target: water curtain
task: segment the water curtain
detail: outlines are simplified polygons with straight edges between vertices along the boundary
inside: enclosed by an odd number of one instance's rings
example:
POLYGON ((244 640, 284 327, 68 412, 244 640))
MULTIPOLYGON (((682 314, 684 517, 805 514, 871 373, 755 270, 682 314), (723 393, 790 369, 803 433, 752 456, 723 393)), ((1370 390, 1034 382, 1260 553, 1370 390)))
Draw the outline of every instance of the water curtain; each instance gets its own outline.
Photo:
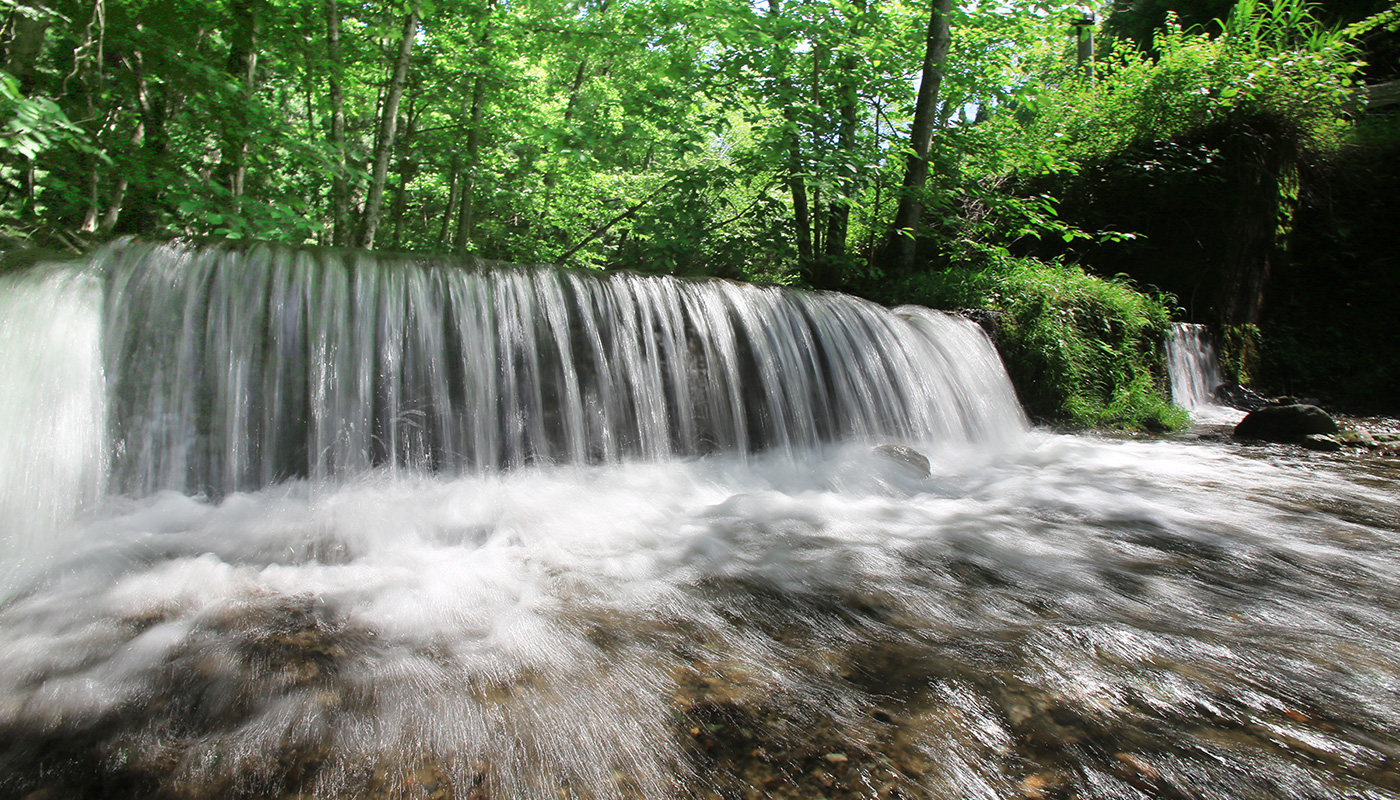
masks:
POLYGON ((1167 344, 1168 368, 1171 381, 1172 398, 1177 404, 1189 410, 1218 405, 1213 391, 1224 383, 1212 337, 1208 327, 1202 324, 1174 323, 1167 344))
POLYGON ((100 348, 105 372, 110 490, 139 496, 163 489, 215 495, 255 489, 291 478, 340 479, 376 469, 465 473, 548 463, 588 463, 769 450, 794 452, 833 440, 979 441, 1016 434, 1025 424, 993 347, 975 324, 925 309, 890 310, 847 296, 710 280, 588 272, 264 245, 203 247, 119 241, 96 253, 85 267, 89 279, 50 290, 83 293, 102 286, 100 348))

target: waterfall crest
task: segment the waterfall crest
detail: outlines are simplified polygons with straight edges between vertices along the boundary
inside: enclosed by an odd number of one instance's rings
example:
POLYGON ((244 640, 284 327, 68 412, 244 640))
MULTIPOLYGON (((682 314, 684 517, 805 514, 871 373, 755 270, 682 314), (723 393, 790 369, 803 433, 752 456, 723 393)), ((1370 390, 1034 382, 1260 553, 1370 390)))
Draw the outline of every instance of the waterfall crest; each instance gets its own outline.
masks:
POLYGON ((853 297, 733 283, 620 274, 607 276, 553 269, 260 245, 202 247, 122 241, 97 252, 86 269, 106 281, 101 344, 106 378, 112 490, 139 496, 162 490, 215 494, 251 490, 291 478, 340 479, 372 469, 477 472, 540 463, 587 463, 765 450, 795 451, 828 441, 888 438, 943 442, 984 441, 1018 435, 1026 425, 999 360, 987 337, 971 322, 923 309, 888 310, 853 297))

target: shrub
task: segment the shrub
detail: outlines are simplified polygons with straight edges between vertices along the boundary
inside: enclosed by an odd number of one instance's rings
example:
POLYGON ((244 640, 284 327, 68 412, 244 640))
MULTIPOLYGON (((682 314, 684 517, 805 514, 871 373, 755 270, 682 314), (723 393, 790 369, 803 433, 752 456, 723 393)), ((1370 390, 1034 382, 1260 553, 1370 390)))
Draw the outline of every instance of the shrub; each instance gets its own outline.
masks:
POLYGON ((989 309, 997 320, 997 344, 1023 405, 1035 419, 1075 426, 1159 431, 1184 427, 1188 417, 1167 398, 1163 345, 1170 323, 1170 306, 1164 298, 1142 292, 1124 278, 1105 279, 1086 274, 1080 267, 1025 259, 1009 259, 982 270, 952 269, 915 275, 894 290, 903 300, 944 308, 989 309))

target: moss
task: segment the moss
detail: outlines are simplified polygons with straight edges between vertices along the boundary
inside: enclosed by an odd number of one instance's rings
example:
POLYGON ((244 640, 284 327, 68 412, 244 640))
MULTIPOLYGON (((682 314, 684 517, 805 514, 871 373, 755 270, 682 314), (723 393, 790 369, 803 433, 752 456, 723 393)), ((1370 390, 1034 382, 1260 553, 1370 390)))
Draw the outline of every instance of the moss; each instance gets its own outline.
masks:
POLYGON ((1168 400, 1163 346, 1172 312, 1165 298, 1136 289, 1125 277, 1109 280, 1089 275, 1078 267, 1026 259, 1012 259, 981 270, 951 269, 915 275, 893 288, 895 299, 944 308, 979 308, 992 310, 997 321, 997 344, 1022 403, 1034 419, 1080 427, 1158 431, 1180 429, 1188 423, 1188 415, 1168 400))

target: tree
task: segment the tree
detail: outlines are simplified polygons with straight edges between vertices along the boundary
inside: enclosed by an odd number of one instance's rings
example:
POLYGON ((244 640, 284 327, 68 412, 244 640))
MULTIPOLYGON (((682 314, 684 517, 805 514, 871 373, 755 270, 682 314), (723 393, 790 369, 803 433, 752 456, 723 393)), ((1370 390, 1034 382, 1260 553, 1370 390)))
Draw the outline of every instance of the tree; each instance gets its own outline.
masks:
POLYGON ((403 31, 398 43, 397 55, 393 62, 380 117, 366 202, 361 224, 360 247, 373 248, 376 234, 381 221, 383 197, 390 159, 395 147, 398 128, 399 106, 408 82, 410 59, 418 29, 419 15, 419 0, 410 0, 409 10, 404 18, 403 31))
POLYGON ((909 272, 913 267, 918 227, 923 210, 922 194, 929 174, 929 151, 936 122, 937 102, 945 63, 951 43, 950 21, 952 0, 934 0, 927 29, 926 45, 910 137, 910 147, 901 194, 891 236, 891 262, 896 271, 909 272))

